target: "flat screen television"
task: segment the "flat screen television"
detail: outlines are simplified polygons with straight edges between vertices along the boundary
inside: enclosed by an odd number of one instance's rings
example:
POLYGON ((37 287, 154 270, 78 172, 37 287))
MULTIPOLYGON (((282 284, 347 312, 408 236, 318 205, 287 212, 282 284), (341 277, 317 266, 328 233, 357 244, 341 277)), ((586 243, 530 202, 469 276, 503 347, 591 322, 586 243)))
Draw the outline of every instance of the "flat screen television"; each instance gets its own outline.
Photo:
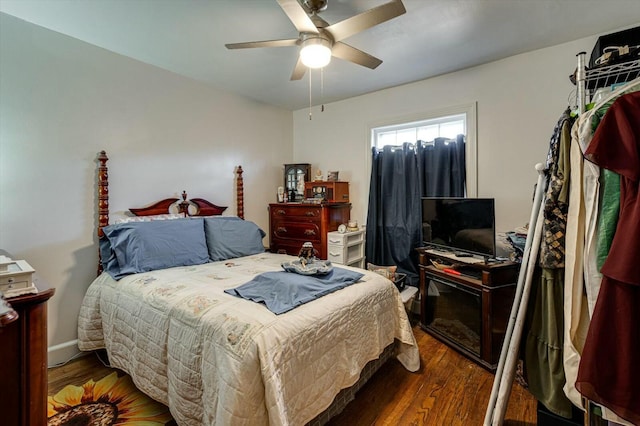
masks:
POLYGON ((458 198, 436 197, 422 197, 422 220, 423 242, 425 246, 431 246, 436 249, 494 257, 496 253, 495 240, 495 202, 493 198, 458 198))

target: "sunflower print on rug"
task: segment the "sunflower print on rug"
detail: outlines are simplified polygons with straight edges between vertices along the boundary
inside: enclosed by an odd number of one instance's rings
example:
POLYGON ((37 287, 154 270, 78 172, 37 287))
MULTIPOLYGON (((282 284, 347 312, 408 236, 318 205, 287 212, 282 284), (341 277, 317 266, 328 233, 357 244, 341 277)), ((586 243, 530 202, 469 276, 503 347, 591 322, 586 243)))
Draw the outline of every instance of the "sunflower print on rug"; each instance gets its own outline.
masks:
POLYGON ((163 426, 167 424, 174 424, 168 408, 145 395, 136 388, 128 375, 120 376, 114 372, 97 381, 90 380, 81 386, 68 385, 54 395, 48 397, 48 426, 64 426, 79 425, 96 426, 119 425, 132 425, 163 426))

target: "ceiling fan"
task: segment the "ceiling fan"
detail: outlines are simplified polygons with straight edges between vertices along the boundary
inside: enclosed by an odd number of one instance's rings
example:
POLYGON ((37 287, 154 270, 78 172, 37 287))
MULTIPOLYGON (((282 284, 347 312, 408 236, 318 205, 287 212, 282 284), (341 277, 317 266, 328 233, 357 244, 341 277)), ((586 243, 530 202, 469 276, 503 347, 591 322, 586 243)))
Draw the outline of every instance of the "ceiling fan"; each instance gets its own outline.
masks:
POLYGON ((301 46, 300 54, 291 76, 291 80, 300 80, 305 73, 306 67, 315 68, 321 68, 327 65, 333 56, 373 69, 380 65, 383 61, 375 57, 342 42, 346 38, 403 14, 407 12, 401 0, 393 0, 352 17, 330 25, 317 14, 327 8, 328 0, 300 0, 277 0, 280 6, 293 24, 299 33, 298 38, 225 44, 228 49, 238 49, 247 48, 301 46))

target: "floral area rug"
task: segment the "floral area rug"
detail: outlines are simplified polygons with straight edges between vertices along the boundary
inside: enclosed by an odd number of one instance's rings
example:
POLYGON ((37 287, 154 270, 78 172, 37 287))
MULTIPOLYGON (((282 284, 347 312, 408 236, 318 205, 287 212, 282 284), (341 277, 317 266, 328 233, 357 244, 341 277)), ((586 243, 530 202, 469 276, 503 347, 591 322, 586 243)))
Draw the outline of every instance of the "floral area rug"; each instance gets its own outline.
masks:
POLYGON ((114 372, 95 382, 91 380, 80 386, 68 385, 54 395, 48 397, 48 426, 105 426, 109 425, 154 426, 175 425, 167 407, 146 396, 135 387, 130 377, 126 375, 120 377, 114 372))

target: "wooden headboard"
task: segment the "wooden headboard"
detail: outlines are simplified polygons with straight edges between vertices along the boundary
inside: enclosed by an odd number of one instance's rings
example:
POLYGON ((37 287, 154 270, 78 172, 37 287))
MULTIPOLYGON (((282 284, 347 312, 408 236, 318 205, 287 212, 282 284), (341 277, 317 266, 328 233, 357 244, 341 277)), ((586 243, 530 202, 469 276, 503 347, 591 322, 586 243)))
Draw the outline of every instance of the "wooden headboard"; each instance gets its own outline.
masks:
MULTIPOLYGON (((188 199, 186 191, 182 191, 182 201, 178 198, 167 198, 142 208, 131 208, 128 210, 136 216, 145 216, 163 214, 168 214, 171 206, 178 203, 178 211, 186 216, 203 216, 220 215, 228 208, 216 205, 202 198, 196 198, 188 199), (189 207, 195 207, 195 213, 191 213, 189 207)), ((109 224, 109 191, 108 168, 106 164, 109 159, 104 149, 98 155, 98 218, 97 235, 99 239, 104 236, 103 228, 109 224)), ((237 216, 244 219, 243 180, 243 170, 240 165, 235 168, 236 212, 237 216)), ((102 265, 100 255, 100 251, 98 250, 99 261, 98 266, 98 274, 102 273, 102 265)))

